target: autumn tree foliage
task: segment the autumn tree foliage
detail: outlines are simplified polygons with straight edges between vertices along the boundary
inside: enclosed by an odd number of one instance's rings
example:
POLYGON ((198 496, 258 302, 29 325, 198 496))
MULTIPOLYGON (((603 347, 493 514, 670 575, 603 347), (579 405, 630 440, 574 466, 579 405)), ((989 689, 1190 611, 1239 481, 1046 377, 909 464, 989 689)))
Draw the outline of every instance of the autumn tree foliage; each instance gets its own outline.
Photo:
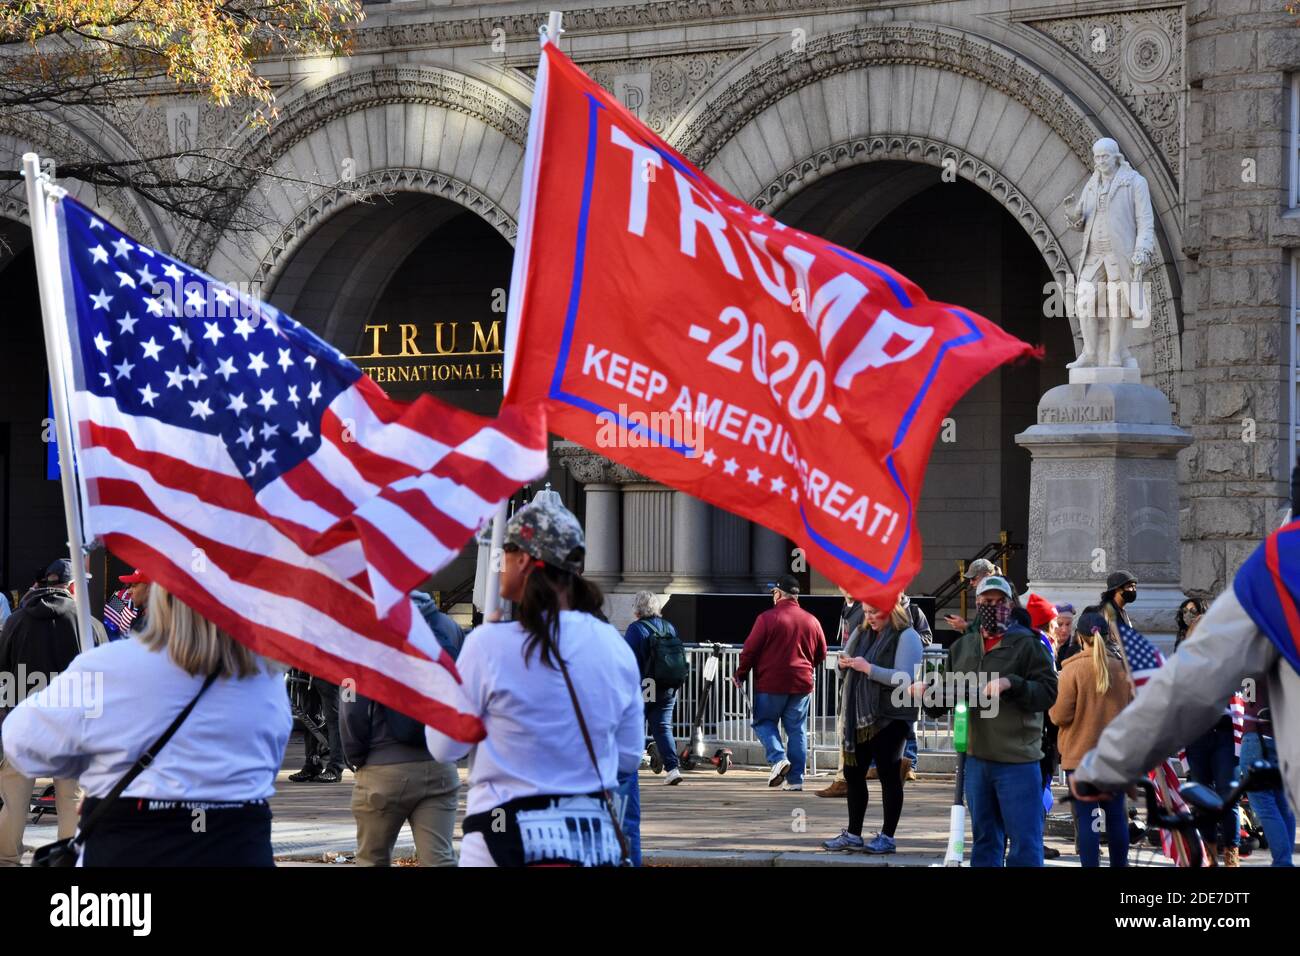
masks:
MULTIPOLYGON (((274 123, 276 114, 274 87, 260 67, 277 59, 308 55, 339 55, 348 52, 349 26, 362 19, 360 0, 0 0, 0 120, 9 131, 21 130, 25 121, 54 124, 65 111, 106 111, 133 100, 180 92, 204 97, 253 124, 274 123)), ((217 223, 229 211, 240 176, 232 176, 230 143, 197 143, 189 150, 122 163, 99 162, 92 154, 56 157, 59 178, 77 179, 100 186, 132 189, 180 218, 217 223)), ((0 180, 16 178, 16 170, 0 170, 0 180)))

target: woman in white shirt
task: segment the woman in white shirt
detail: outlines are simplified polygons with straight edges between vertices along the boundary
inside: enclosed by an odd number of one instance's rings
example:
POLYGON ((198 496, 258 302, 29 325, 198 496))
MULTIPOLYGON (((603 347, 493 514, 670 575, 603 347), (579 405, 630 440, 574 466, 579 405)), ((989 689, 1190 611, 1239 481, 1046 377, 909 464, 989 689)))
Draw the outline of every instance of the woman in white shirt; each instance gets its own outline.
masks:
MULTIPOLYGON (((639 675, 634 655, 617 631, 601 617, 602 596, 598 587, 581 576, 584 547, 583 532, 575 517, 558 503, 535 502, 518 510, 507 526, 500 582, 501 596, 515 603, 517 621, 481 625, 468 637, 457 663, 466 695, 487 729, 487 737, 473 748, 460 865, 617 865, 623 857, 621 834, 612 822, 605 795, 616 788, 618 774, 638 768, 644 742, 644 719, 639 675), (583 731, 584 723, 599 770, 594 765, 583 731)), ((429 728, 425 737, 435 760, 454 761, 468 754, 472 748, 429 728)))
POLYGON ((85 838, 81 859, 83 866, 273 866, 269 803, 292 724, 282 671, 234 640, 155 582, 150 589, 146 629, 134 639, 105 644, 82 654, 44 690, 25 699, 6 719, 3 736, 4 756, 25 775, 79 779, 86 796, 82 809, 82 823, 192 700, 195 706, 153 761, 98 818, 85 838), (216 678, 204 689, 209 674, 216 678))

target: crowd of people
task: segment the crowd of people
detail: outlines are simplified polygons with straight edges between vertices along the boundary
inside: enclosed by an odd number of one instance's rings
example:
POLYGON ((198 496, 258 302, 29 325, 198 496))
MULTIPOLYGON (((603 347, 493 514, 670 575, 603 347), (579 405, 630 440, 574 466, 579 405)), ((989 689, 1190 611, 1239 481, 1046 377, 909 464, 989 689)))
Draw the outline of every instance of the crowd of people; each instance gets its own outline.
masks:
MULTIPOLYGON (((637 864, 640 860, 639 770, 650 734, 669 787, 683 780, 673 728, 676 702, 690 670, 683 643, 651 592, 636 595, 635 620, 621 636, 604 617, 602 591, 582 574, 585 542, 580 524, 558 501, 544 500, 519 508, 506 527, 499 593, 513 605, 513 619, 487 622, 468 636, 424 594, 412 595, 441 645, 455 659, 469 705, 486 727, 486 738, 471 747, 367 697, 309 677, 311 726, 303 769, 287 777, 296 784, 334 784, 351 768, 358 864, 388 866, 402 826, 410 825, 420 865, 451 865, 460 776, 456 763, 472 753, 459 864, 480 866, 637 864)), ((0 865, 17 865, 35 777, 53 777, 61 842, 41 850, 45 860, 72 853, 84 864, 272 865, 269 803, 293 723, 283 667, 251 652, 139 571, 123 576, 83 654, 69 561, 55 561, 22 597, 0 630, 0 675, 25 670, 58 676, 0 711, 0 865), (93 674, 103 719, 86 721, 68 702, 93 674)), ((915 778, 917 716, 970 707, 964 773, 974 866, 1042 866, 1051 780, 1060 764, 1074 793, 1078 857, 1084 867, 1100 866, 1103 822, 1110 866, 1128 864, 1129 832, 1125 787, 1156 755, 1112 731, 1140 706, 1125 638, 1135 633, 1129 610, 1138 598, 1138 580, 1123 570, 1109 575, 1095 605, 1077 609, 1036 594, 1021 596, 997 566, 981 558, 965 572, 975 602, 972 621, 951 614, 946 672, 981 676, 961 694, 921 678, 924 650, 936 637, 924 614, 904 596, 882 607, 844 595, 837 637, 839 772, 818 797, 845 797, 848 819, 824 849, 886 855, 898 851, 906 781, 915 778), (871 779, 880 787, 880 827, 864 836, 871 779), (1079 780, 1113 786, 1085 800, 1079 780)), ((797 793, 804 787, 810 698, 829 646, 818 618, 800 606, 800 584, 787 574, 770 585, 773 606, 757 616, 731 679, 742 690, 753 680, 752 720, 768 764, 767 787, 797 793)), ((1239 753, 1232 711, 1196 715, 1185 749, 1190 778, 1226 793, 1241 763, 1278 758, 1267 687, 1261 682, 1242 707, 1239 753)), ((1192 598, 1179 607, 1177 665, 1151 683, 1164 685, 1207 666, 1205 644, 1192 638, 1214 612, 1192 598)), ((1296 822, 1283 788, 1251 795, 1278 865, 1289 865, 1296 822)), ((1240 833, 1234 810, 1203 833, 1208 859, 1236 866, 1240 833)))

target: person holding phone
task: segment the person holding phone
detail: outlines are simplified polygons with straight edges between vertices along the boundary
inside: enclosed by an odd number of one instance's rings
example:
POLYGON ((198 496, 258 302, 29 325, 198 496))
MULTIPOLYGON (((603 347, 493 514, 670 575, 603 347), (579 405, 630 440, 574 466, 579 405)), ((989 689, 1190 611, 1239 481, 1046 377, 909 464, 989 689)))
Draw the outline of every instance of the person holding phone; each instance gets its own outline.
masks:
MULTIPOLYGON (((980 558, 972 562, 967 569, 964 576, 969 582, 972 595, 977 594, 980 584, 989 576, 999 574, 998 568, 988 559, 980 558)), ((943 619, 954 631, 963 634, 976 629, 975 623, 967 621, 959 615, 953 614, 946 614, 943 619)))
POLYGON ((901 766, 904 748, 917 709, 911 702, 910 688, 923 657, 923 643, 913 626, 909 608, 900 599, 886 611, 864 602, 864 624, 851 638, 838 659, 838 667, 845 672, 840 701, 841 742, 849 812, 848 826, 836 837, 822 844, 830 851, 857 850, 875 854, 896 853, 895 831, 902 812, 904 793, 901 766), (868 844, 861 836, 868 800, 866 770, 874 761, 882 790, 883 822, 880 832, 868 844))

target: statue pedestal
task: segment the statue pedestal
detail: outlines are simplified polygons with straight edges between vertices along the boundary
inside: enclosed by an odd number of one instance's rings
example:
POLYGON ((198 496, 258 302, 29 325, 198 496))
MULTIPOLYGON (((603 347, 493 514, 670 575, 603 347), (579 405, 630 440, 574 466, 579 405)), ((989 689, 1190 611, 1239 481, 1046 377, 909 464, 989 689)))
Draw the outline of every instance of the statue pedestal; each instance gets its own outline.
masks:
POLYGON ((1015 438, 1032 455, 1028 547, 1029 588, 1052 601, 1074 603, 1076 611, 1098 602, 1107 574, 1119 569, 1131 571, 1139 581, 1139 600, 1129 609, 1135 626, 1152 638, 1174 632, 1174 614, 1183 596, 1180 588, 1177 453, 1191 443, 1191 435, 1173 423, 1171 405, 1159 389, 1129 381, 1083 383, 1075 378, 1133 371, 1124 369, 1071 369, 1071 384, 1051 388, 1039 402, 1037 423, 1015 438))
POLYGON ((1135 368, 1113 367, 1086 367, 1069 369, 1069 381, 1071 385, 1080 384, 1141 384, 1141 374, 1139 369, 1135 368))

